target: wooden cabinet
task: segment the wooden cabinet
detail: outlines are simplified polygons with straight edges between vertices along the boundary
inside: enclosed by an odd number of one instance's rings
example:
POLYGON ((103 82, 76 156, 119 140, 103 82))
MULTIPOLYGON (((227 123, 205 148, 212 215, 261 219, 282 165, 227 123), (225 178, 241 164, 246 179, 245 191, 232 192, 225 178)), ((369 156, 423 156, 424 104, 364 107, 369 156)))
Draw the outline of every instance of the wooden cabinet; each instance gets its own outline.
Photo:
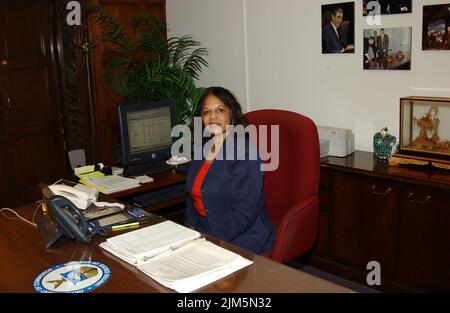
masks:
POLYGON ((385 291, 450 291, 450 250, 448 246, 450 239, 450 172, 443 170, 430 170, 387 165, 374 159, 372 153, 358 152, 345 158, 328 157, 321 160, 320 205, 320 225, 318 241, 313 252, 300 260, 327 271, 365 285, 368 272, 365 267, 369 261, 377 261, 381 264, 382 282, 378 289, 385 291))

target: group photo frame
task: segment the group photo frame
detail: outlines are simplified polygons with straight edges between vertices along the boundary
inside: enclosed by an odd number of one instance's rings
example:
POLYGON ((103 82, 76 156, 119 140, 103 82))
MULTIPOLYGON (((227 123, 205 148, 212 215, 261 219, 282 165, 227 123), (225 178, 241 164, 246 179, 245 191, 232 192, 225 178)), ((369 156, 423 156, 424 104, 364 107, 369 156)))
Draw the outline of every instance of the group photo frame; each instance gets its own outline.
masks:
POLYGON ((450 3, 446 4, 432 5, 423 6, 422 40, 422 50, 450 50, 450 3))
POLYGON ((368 70, 411 70, 412 29, 412 27, 385 28, 378 28, 364 29, 363 34, 364 51, 363 56, 363 69, 368 70))

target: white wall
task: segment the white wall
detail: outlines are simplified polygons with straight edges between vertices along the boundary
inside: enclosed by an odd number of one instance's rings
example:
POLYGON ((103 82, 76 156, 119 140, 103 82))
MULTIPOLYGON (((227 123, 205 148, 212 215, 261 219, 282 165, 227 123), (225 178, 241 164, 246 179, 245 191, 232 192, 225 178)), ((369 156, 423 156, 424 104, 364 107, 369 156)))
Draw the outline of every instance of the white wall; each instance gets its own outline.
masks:
POLYGON ((209 63, 209 68, 203 70, 200 78, 199 85, 204 87, 213 86, 223 86, 233 91, 242 105, 245 105, 247 96, 247 89, 245 81, 244 36, 243 11, 242 0, 168 0, 166 3, 166 10, 169 36, 182 36, 188 34, 192 35, 194 39, 201 42, 202 46, 208 49, 210 53, 207 59, 209 63))
POLYGON ((221 85, 233 90, 247 110, 266 108, 279 108, 295 111, 310 117, 318 124, 354 129, 356 149, 372 151, 372 135, 386 125, 395 136, 399 134, 399 97, 415 95, 450 97, 450 51, 421 51, 422 5, 450 3, 450 0, 413 0, 413 14, 381 16, 381 28, 412 26, 412 71, 363 71, 362 66, 363 28, 375 28, 366 24, 366 19, 362 17, 362 0, 355 0, 355 40, 356 52, 352 54, 321 54, 321 5, 349 1, 317 0, 167 0, 167 17, 171 35, 191 34, 212 52, 209 58, 212 67, 202 74, 200 83, 204 85, 221 85))

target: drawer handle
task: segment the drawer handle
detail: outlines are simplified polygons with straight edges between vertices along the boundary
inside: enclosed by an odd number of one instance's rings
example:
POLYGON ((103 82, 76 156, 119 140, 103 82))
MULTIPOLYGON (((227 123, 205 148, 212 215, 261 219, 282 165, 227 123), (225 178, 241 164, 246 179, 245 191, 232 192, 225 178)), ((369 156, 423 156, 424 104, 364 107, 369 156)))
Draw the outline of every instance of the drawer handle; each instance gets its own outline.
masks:
POLYGON ((428 194, 425 198, 424 201, 419 201, 414 199, 414 193, 412 192, 408 194, 408 198, 411 203, 414 203, 424 205, 426 204, 431 200, 432 196, 428 194))
POLYGON ((371 188, 372 194, 374 195, 383 196, 387 196, 392 190, 392 188, 391 187, 387 187, 385 190, 385 192, 379 192, 375 191, 376 187, 376 185, 372 185, 371 188))

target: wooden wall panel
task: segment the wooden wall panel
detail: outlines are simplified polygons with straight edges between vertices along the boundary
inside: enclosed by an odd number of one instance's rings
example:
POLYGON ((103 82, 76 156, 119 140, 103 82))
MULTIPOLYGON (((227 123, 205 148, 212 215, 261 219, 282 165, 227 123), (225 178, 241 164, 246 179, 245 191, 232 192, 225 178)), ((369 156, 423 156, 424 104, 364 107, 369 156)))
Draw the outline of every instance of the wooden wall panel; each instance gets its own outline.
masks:
MULTIPOLYGON (((103 162, 106 164, 111 164, 115 162, 114 153, 114 149, 119 144, 117 106, 121 104, 122 100, 119 96, 115 95, 111 89, 106 84, 103 77, 103 65, 108 56, 105 50, 107 48, 102 41, 94 50, 93 57, 93 82, 95 89, 95 112, 97 128, 97 134, 99 146, 99 161, 103 162)), ((158 17, 163 21, 166 22, 165 7, 165 0, 149 0, 145 1, 139 0, 101 0, 96 2, 104 7, 123 23, 129 21, 132 16, 138 12, 148 12, 158 17)), ((95 38, 100 35, 100 27, 91 21, 92 36, 95 38)), ((132 28, 125 28, 129 34, 132 28)))

